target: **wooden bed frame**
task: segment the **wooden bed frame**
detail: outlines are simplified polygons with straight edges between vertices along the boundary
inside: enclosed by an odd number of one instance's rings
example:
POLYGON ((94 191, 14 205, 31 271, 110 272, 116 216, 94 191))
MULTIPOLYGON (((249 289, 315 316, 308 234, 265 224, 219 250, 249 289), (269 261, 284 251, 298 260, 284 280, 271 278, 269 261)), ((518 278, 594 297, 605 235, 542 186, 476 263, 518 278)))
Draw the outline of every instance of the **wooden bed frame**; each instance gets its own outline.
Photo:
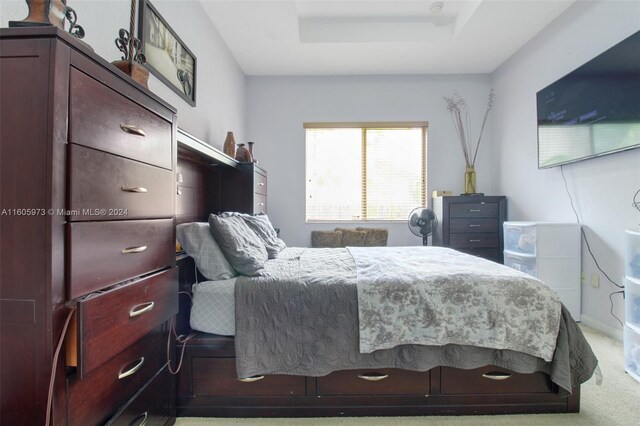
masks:
MULTIPOLYGON (((277 375, 238 380, 235 373, 235 351, 233 338, 204 333, 199 333, 185 344, 182 367, 177 380, 177 416, 241 417, 370 416, 493 414, 579 412, 579 386, 568 398, 557 395, 557 388, 545 373, 520 374, 491 366, 470 370, 439 367, 424 373, 394 369, 338 371, 323 377, 312 377, 277 375)), ((241 188, 226 186, 238 172, 238 164, 186 134, 178 132, 178 181, 177 222, 206 221, 209 212, 225 210, 225 191, 238 192, 241 188)), ((180 292, 191 293, 191 285, 197 280, 193 259, 183 253, 177 255, 180 277, 180 292)), ((192 332, 189 326, 190 302, 188 297, 181 295, 176 325, 179 335, 192 332)), ((176 344, 177 358, 183 349, 181 344, 176 344)), ((207 280, 200 275, 199 281, 207 280)))

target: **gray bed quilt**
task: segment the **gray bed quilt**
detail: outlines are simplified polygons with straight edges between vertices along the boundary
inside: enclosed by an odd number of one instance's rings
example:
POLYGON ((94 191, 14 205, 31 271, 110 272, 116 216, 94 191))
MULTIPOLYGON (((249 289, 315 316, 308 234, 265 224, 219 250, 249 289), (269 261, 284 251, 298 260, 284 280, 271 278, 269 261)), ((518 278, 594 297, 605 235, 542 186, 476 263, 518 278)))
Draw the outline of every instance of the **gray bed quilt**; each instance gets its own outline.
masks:
POLYGON ((368 353, 360 353, 359 345, 357 277, 355 261, 347 249, 321 249, 287 248, 275 259, 266 262, 265 275, 258 277, 239 277, 235 286, 236 320, 235 340, 237 376, 242 377, 264 374, 277 374, 321 376, 340 370, 368 368, 397 368, 424 372, 439 365, 467 369, 493 365, 521 373, 546 372, 560 388, 562 394, 570 393, 573 387, 589 379, 597 365, 597 360, 579 328, 566 309, 562 307, 553 359, 548 362, 538 357, 516 351, 457 344, 433 345, 405 344, 368 353))

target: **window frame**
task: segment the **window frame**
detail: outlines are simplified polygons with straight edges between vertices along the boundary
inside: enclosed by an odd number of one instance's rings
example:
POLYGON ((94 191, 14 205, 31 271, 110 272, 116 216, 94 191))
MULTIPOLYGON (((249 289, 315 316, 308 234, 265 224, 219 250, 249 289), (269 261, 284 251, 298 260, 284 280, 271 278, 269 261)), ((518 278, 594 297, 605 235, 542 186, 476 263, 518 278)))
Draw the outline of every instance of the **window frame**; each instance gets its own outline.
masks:
POLYGON ((368 219, 366 198, 367 190, 367 182, 366 134, 367 129, 398 129, 421 128, 422 137, 421 146, 421 183, 422 187, 421 196, 421 205, 415 207, 427 207, 427 151, 428 147, 427 138, 427 132, 429 125, 428 121, 416 121, 388 122, 307 122, 303 123, 303 128, 305 132, 305 223, 336 223, 340 224, 359 223, 399 223, 406 222, 407 218, 401 219, 368 219), (308 173, 306 151, 307 147, 306 138, 306 131, 312 129, 357 129, 361 130, 362 170, 362 184, 361 205, 363 218, 358 220, 322 219, 308 219, 307 212, 307 200, 308 194, 307 189, 308 173))

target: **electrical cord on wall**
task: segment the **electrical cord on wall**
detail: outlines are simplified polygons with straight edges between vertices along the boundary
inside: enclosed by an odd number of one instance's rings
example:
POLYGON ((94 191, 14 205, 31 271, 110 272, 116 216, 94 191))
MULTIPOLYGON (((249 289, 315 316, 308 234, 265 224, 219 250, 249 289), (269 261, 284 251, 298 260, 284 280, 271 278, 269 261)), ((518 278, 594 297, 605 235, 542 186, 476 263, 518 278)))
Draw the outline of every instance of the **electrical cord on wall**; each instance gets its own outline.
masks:
MULTIPOLYGON (((612 296, 615 294, 622 294, 624 299, 624 287, 613 280, 609 276, 600 266, 592 250, 585 232, 582 226, 580 227, 582 238, 583 238, 588 251, 598 270, 605 276, 608 281, 621 290, 622 291, 616 291, 609 294, 610 304, 610 314, 623 326, 624 326, 623 322, 613 313, 613 301, 612 296)), ((571 207, 575 215, 578 224, 582 225, 576 208, 573 201, 564 172, 564 167, 562 164, 560 167, 565 189, 569 198, 571 207)))
POLYGON ((76 307, 72 307, 68 313, 63 327, 62 332, 55 350, 52 362, 52 366, 49 384, 48 391, 45 426, 49 426, 51 422, 54 386, 56 366, 58 362, 58 358, 63 344, 68 327, 73 315, 76 310, 76 307))

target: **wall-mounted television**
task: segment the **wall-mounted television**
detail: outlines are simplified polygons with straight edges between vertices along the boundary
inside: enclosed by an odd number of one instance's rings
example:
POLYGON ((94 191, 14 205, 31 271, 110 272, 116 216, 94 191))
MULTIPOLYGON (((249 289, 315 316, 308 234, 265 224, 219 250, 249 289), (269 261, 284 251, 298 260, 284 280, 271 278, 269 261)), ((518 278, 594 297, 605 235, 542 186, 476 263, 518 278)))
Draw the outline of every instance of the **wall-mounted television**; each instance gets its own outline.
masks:
POLYGON ((538 168, 548 168, 616 152, 640 147, 640 30, 537 93, 538 147, 538 168))

